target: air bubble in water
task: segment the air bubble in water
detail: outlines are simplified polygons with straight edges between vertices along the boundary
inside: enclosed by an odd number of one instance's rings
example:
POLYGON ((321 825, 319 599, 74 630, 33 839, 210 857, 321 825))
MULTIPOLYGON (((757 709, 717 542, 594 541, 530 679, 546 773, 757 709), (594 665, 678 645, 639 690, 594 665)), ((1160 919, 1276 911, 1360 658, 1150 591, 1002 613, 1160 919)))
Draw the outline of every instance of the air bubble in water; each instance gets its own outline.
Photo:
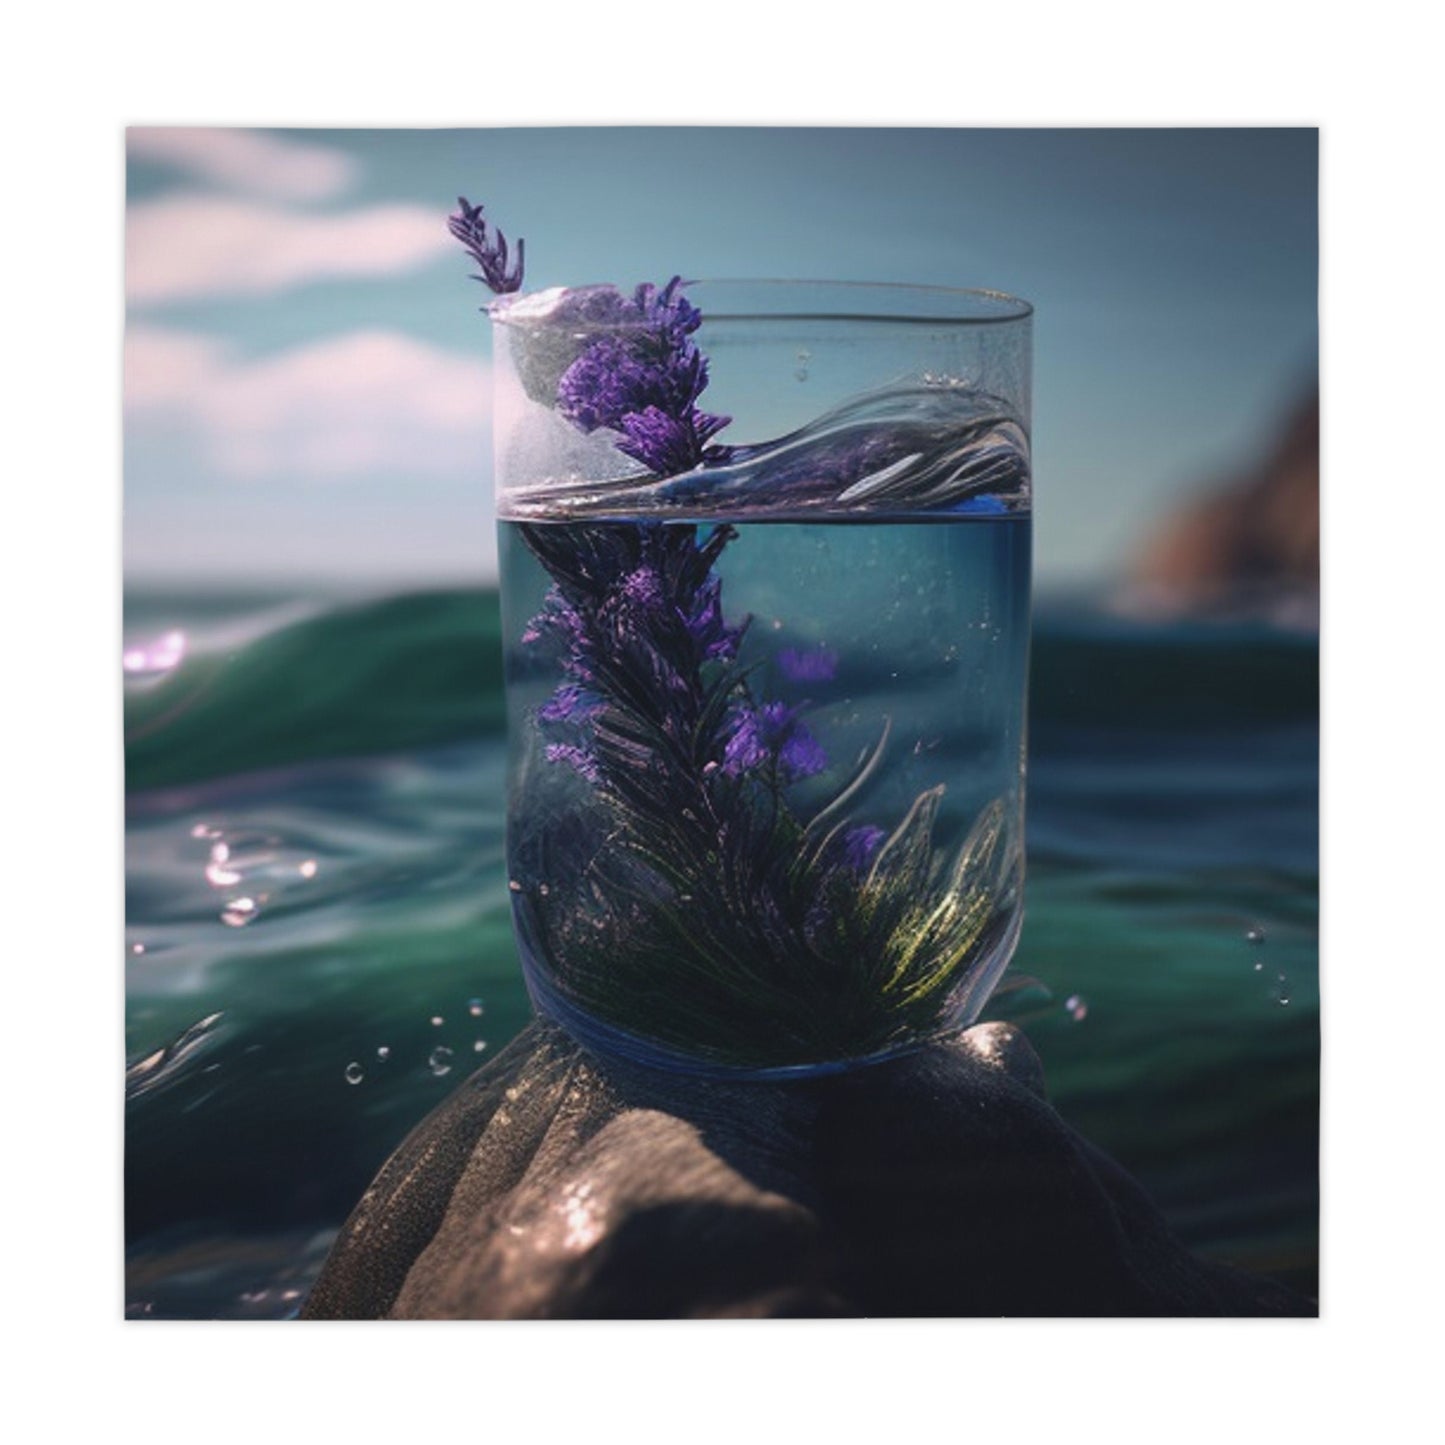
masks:
POLYGON ((471 1017, 481 1017, 484 1013, 484 1002, 479 998, 473 998, 468 1001, 468 1011, 471 1017))
POLYGON ((450 1072, 452 1065, 453 1051, 445 1046, 440 1046, 433 1050, 428 1059, 428 1065, 433 1075, 439 1077, 443 1076, 450 1072))
POLYGON ((1080 994, 1072 994, 1065 1000, 1064 1008, 1075 1022, 1081 1022, 1088 1016, 1088 1003, 1080 994))
POLYGON ((378 1061, 384 1063, 389 1059, 391 1052, 390 1047, 384 1045, 377 1048, 376 1054, 378 1061))
POLYGON ((232 886, 241 881, 242 873, 230 865, 230 848, 224 841, 213 843, 210 852, 210 860, 205 869, 205 877, 212 886, 220 888, 232 886))
POLYGON ((1260 927, 1256 926, 1250 928, 1245 935, 1246 941, 1250 944, 1256 946, 1262 945, 1265 941, 1266 936, 1264 930, 1260 927))
POLYGON ((229 901, 220 914, 221 921, 231 927, 242 927, 252 922, 257 915, 258 908, 257 901, 246 895, 229 901))
POLYGON ((487 1046, 487 1041, 483 1039, 476 1039, 473 1044, 473 1051, 477 1053, 483 1052, 487 1046))
POLYGON ((347 1065, 344 1074, 346 1082, 350 1085, 358 1085, 363 1081, 364 1071, 359 1063, 353 1061, 347 1065))
POLYGON ((444 1017, 440 1015, 435 1015, 431 1017, 430 1022, 433 1027, 441 1027, 444 1023, 444 1017))

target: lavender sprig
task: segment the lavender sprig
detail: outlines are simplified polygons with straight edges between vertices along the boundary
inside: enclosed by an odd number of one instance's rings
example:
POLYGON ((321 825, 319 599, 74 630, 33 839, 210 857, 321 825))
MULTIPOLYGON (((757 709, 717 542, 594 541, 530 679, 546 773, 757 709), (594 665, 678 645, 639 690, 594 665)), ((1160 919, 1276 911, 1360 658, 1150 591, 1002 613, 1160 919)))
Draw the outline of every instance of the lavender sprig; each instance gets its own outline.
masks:
POLYGON ((622 433, 616 448, 662 476, 676 475, 718 457, 721 450, 706 445, 731 419, 703 411, 695 404, 708 383, 708 362, 691 337, 701 323, 701 313, 684 297, 681 277, 674 277, 664 288, 640 285, 629 300, 614 292, 609 305, 595 292, 584 298, 595 325, 605 315, 608 331, 591 341, 563 373, 557 387, 557 410, 583 433, 605 427, 622 433))
POLYGON ((497 295, 519 292, 523 283, 525 244, 519 237, 516 248, 515 262, 509 271, 509 250, 507 240, 499 228, 490 233, 481 205, 472 206, 465 197, 458 197, 458 214, 449 217, 448 224, 450 232, 463 246, 481 269, 481 274, 473 277, 487 285, 497 295))
MULTIPOLYGON (((692 339, 703 317, 684 295, 682 278, 675 276, 662 288, 640 284, 630 298, 611 287, 589 288, 564 299, 552 323, 598 332, 558 376, 553 403, 560 414, 585 434, 603 428, 619 432, 618 449, 659 475, 673 475, 693 469, 705 460, 723 460, 727 449, 707 445, 731 418, 705 412, 695 404, 708 382, 707 361, 692 339)), ((509 269, 509 247, 503 232, 488 227, 482 209, 460 196, 457 213, 448 218, 449 229, 480 268, 477 278, 499 296, 519 291, 523 280, 524 242, 517 242, 515 264, 509 269)))

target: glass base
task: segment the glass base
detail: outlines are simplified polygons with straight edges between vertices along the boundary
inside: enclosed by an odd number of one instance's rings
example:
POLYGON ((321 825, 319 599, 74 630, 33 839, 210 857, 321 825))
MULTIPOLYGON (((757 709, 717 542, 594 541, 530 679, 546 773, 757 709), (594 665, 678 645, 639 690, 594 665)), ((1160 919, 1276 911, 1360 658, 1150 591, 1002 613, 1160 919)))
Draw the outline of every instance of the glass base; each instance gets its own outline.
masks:
POLYGON ((587 1014, 565 999, 531 960, 525 948, 521 948, 523 978, 537 1014, 566 1030, 584 1049, 601 1057, 671 1073, 732 1082, 775 1082, 823 1077, 872 1066, 911 1054, 957 1034, 975 1022, 1014 953, 1022 925, 1024 909, 1016 909, 1007 929, 987 955, 975 963, 947 1018, 934 1030, 905 1039, 870 1054, 839 1059, 767 1066, 733 1064, 675 1050, 587 1014))

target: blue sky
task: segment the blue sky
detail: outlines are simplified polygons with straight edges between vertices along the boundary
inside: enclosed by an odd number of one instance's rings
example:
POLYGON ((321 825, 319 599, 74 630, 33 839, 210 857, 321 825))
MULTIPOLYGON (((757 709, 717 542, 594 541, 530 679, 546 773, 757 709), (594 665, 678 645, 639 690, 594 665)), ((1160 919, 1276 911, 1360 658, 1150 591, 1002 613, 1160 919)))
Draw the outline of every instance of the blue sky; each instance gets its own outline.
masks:
POLYGON ((509 234, 527 236, 529 286, 691 276, 797 276, 986 286, 1020 294, 1036 304, 1034 414, 1037 577, 1041 588, 1107 584, 1158 519, 1191 491, 1247 463, 1315 373, 1317 135, 1311 130, 585 129, 440 131, 131 131, 128 150, 125 559, 130 582, 373 587, 487 581, 494 575, 484 294, 444 231, 457 192, 482 201, 509 234))

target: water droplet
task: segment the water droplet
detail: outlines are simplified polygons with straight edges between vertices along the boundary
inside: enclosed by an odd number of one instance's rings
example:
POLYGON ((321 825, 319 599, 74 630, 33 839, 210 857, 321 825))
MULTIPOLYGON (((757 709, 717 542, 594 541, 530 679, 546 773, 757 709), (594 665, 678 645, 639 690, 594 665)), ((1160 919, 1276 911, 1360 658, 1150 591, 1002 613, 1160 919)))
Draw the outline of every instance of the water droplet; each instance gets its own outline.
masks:
POLYGON ((229 926, 239 928, 253 922, 258 912, 257 901, 249 897, 239 897, 228 902, 220 915, 221 921, 229 926))
POLYGON ((428 1063, 433 1076, 442 1077, 451 1071, 452 1065, 453 1051, 445 1046, 439 1046, 430 1053, 428 1063))
POLYGON ((360 1063, 352 1061, 347 1066, 343 1074, 348 1085, 358 1085, 363 1081, 364 1072, 360 1063))
POLYGON ((1262 972, 1264 966, 1262 961, 1256 961, 1253 966, 1255 972, 1262 972))
POLYGON ((132 945, 130 950, 133 955, 138 956, 144 954, 146 950, 144 944, 139 942, 132 945))
POLYGON ((538 894, 542 897, 547 897, 550 893, 550 889, 549 885, 545 883, 541 883, 538 887, 538 894))
POLYGON ((479 998, 473 998, 468 1001, 468 1012, 473 1017, 481 1017, 484 1013, 484 1002, 479 998))
POLYGON ((508 883, 508 887, 510 891, 518 893, 522 892, 522 884, 518 881, 514 879, 509 879, 508 883))
POLYGON ((483 1039, 476 1039, 473 1044, 473 1051, 477 1053, 483 1052, 487 1046, 487 1041, 483 1039))
POLYGON ((440 1015, 435 1015, 431 1017, 430 1022, 433 1027, 441 1027, 444 1023, 444 1017, 440 1015))
POLYGON ((1262 928, 1256 926, 1250 928, 1245 935, 1246 941, 1250 944, 1256 946, 1262 945, 1265 941, 1266 935, 1262 928))
POLYGON ((1075 1022, 1082 1022, 1088 1016, 1088 1003, 1080 994, 1072 994, 1065 1001, 1064 1008, 1075 1022))
POLYGON ((385 1063, 389 1059, 391 1052, 390 1047, 384 1045, 378 1047, 376 1054, 378 1061, 385 1063))
POLYGON ((318 862, 314 859, 308 859, 299 864, 298 871, 301 877, 309 880, 317 875, 318 867, 318 862))

